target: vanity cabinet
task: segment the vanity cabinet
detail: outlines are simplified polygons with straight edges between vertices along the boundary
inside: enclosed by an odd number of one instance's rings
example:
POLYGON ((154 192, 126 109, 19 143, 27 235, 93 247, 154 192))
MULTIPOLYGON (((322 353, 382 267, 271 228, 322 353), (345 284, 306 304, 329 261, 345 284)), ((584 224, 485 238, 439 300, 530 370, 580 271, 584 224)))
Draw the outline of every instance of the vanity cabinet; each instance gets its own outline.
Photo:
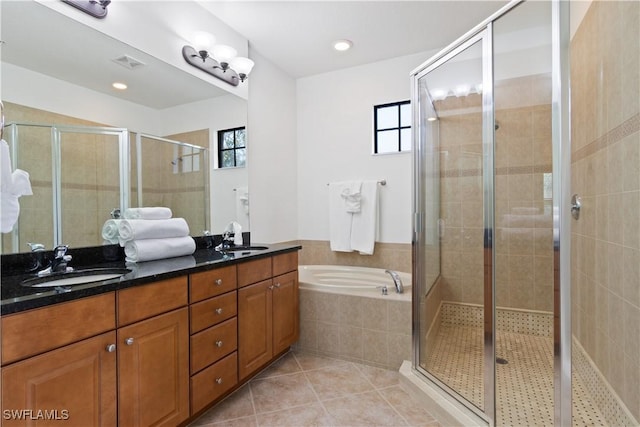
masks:
POLYGON ((237 274, 236 265, 190 274, 190 373, 191 415, 196 414, 238 384, 237 366, 237 274))
POLYGON ((189 330, 187 277, 180 277, 150 284, 118 291, 117 299, 118 313, 117 348, 118 362, 118 425, 123 426, 175 426, 189 418, 189 330))
POLYGON ((269 362, 297 340, 299 335, 298 281, 297 270, 297 251, 269 258, 246 262, 238 265, 239 286, 238 295, 238 353, 239 363, 238 372, 241 382, 269 362))

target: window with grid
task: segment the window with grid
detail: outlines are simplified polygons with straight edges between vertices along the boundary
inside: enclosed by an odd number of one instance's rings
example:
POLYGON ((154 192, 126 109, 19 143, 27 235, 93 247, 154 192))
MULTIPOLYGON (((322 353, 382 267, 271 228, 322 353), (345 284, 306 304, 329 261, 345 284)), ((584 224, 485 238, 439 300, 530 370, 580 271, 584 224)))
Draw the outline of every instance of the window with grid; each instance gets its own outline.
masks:
POLYGON ((411 150, 411 109, 410 100, 392 103, 379 105, 374 106, 374 153, 383 153, 406 152, 411 150))
POLYGON ((246 163, 246 132, 245 127, 239 127, 237 128, 222 130, 218 131, 218 168, 244 167, 246 163))

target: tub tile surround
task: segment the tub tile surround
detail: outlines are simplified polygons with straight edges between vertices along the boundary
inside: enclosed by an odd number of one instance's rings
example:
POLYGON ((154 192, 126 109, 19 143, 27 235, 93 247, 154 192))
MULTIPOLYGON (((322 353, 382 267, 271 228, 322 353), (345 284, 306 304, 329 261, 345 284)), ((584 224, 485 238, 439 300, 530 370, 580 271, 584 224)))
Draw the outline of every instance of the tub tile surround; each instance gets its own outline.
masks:
POLYGON ((301 265, 339 265, 380 268, 386 268, 398 271, 411 273, 412 269, 412 248, 410 244, 376 242, 373 255, 361 255, 357 252, 345 253, 347 252, 335 252, 331 251, 329 241, 319 240, 298 240, 294 242, 302 247, 299 261, 301 265))
POLYGON ((293 346, 296 350, 343 359, 374 366, 397 370, 404 360, 411 360, 411 301, 386 300, 382 297, 362 297, 303 289, 299 290, 300 305, 300 340, 293 346))
POLYGON ((223 426, 363 426, 440 426, 434 417, 420 406, 400 385, 400 374, 395 370, 388 370, 342 360, 323 357, 304 352, 293 351, 286 354, 260 374, 193 422, 188 427, 223 426))
MULTIPOLYGON (((612 413, 602 397, 612 390, 624 403, 636 420, 640 420, 640 331, 640 196, 640 52, 637 41, 640 30, 640 4, 636 1, 592 2, 571 43, 572 117, 572 191, 581 195, 583 201, 582 218, 572 223, 572 324, 575 341, 574 364, 591 368, 577 370, 583 378, 596 378, 599 371, 601 381, 587 381, 589 393, 595 395, 602 414, 612 413), (590 360, 589 364, 579 363, 583 356, 590 360)), ((606 417, 613 425, 615 418, 606 417)))

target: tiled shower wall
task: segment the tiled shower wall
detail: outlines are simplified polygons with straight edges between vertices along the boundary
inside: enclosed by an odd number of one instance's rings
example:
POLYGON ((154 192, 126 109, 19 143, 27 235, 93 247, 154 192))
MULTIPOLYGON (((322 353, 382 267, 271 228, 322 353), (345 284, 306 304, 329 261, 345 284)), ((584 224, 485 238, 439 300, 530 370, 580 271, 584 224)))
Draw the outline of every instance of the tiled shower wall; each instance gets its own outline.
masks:
POLYGON ((571 42, 572 126, 572 190, 583 198, 582 218, 572 223, 572 314, 573 334, 600 371, 636 419, 640 419, 640 292, 640 44, 640 3, 636 1, 601 2, 594 0, 571 42))
MULTIPOLYGON (((550 76, 545 74, 497 81, 495 89, 496 110, 495 199, 496 302, 499 307, 548 311, 553 309, 552 275, 553 269, 551 195, 545 192, 545 174, 551 174, 551 133, 550 76)), ((442 272, 443 300, 477 304, 483 304, 484 257, 483 243, 482 122, 481 95, 472 94, 464 98, 449 97, 436 103, 440 116, 441 164, 441 215, 445 223, 442 243, 442 272)))

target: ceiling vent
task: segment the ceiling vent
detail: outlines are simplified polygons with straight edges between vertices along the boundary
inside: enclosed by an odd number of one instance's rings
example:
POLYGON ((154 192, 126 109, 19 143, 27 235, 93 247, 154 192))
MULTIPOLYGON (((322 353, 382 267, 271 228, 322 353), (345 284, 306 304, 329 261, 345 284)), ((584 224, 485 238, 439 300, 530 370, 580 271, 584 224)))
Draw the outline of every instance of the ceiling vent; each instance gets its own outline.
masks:
POLYGON ((132 70, 145 66, 146 64, 132 57, 127 55, 124 55, 113 59, 113 61, 126 68, 132 70))

